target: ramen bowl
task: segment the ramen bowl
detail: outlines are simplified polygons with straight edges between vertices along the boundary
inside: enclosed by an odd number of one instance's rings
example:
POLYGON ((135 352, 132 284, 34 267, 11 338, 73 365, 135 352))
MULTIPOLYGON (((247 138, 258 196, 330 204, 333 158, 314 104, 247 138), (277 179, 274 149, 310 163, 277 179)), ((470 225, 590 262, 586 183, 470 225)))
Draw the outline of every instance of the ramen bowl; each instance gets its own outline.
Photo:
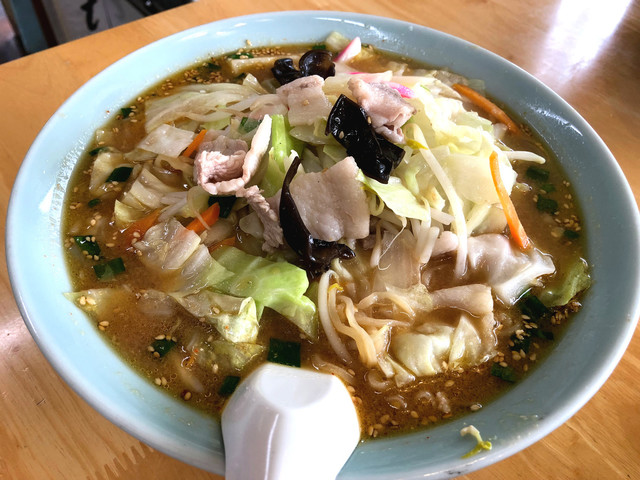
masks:
POLYGON ((520 451, 548 434, 576 413, 608 378, 629 343, 638 317, 640 265, 627 259, 638 259, 639 227, 637 207, 630 189, 616 161, 592 128, 564 101, 529 74, 500 57, 460 39, 410 23, 359 14, 314 11, 265 14, 228 19, 197 27, 154 42, 113 64, 83 86, 59 108, 41 131, 24 160, 12 191, 7 222, 7 258, 12 287, 23 318, 40 349, 62 378, 83 398, 109 420, 157 450, 218 475, 224 473, 224 449, 218 421, 170 397, 133 371, 101 338, 85 315, 62 295, 72 289, 63 254, 61 219, 65 190, 76 162, 93 138, 93 132, 107 122, 111 114, 164 78, 200 60, 244 47, 248 38, 254 46, 319 42, 334 30, 348 37, 359 36, 365 43, 485 82, 489 95, 506 105, 536 133, 556 155, 574 189, 582 208, 589 213, 583 224, 593 283, 584 299, 583 306, 539 366, 518 383, 478 411, 424 430, 361 442, 339 475, 339 479, 385 479, 446 478, 479 469, 520 451), (469 458, 462 458, 473 446, 472 440, 460 436, 460 430, 472 423, 494 447, 469 458))

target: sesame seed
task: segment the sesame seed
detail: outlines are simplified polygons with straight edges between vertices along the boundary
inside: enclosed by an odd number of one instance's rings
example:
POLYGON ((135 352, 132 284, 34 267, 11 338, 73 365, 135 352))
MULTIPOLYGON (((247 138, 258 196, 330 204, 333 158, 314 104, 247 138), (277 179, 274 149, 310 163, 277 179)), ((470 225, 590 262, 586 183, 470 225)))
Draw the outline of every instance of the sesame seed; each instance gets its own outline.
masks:
POLYGON ((105 327, 109 326, 109 321, 105 320, 100 322, 99 321, 99 325, 100 325, 104 327, 105 327))
POLYGON ((167 337, 165 335, 161 334, 162 335, 158 335, 154 338, 157 340, 163 340, 167 337))
POLYGON ((508 367, 508 364, 505 362, 503 361, 498 364, 504 368, 508 367))
POLYGON ((483 407, 481 406, 483 405, 475 403, 477 404, 474 404, 469 407, 471 411, 472 411, 474 412, 479 410, 483 407))
POLYGON ((410 413, 411 417, 415 418, 419 418, 419 413, 418 415, 417 411, 413 410, 410 413))
POLYGON ((444 387, 449 387, 453 386, 455 382, 452 380, 447 380, 444 385, 446 386, 444 387))
POLYGON ((155 378, 154 383, 159 386, 163 383, 162 382, 160 378, 155 378))
POLYGON ((183 395, 183 399, 186 401, 190 400, 192 395, 190 391, 186 391, 183 395))

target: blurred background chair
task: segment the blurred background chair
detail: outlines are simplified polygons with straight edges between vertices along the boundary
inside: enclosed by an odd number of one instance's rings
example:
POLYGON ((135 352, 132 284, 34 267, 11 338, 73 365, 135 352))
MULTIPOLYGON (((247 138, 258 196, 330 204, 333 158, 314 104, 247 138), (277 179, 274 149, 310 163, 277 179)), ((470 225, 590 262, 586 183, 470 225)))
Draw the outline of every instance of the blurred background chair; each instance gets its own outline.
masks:
POLYGON ((195 0, 0 0, 0 63, 72 40, 184 4, 195 0))

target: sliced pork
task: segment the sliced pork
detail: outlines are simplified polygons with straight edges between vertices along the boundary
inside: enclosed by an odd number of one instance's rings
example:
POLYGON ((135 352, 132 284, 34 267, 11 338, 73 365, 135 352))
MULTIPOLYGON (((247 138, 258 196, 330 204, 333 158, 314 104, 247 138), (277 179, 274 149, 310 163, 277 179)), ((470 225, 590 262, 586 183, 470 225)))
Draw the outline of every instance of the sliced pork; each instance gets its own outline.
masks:
POLYGON ((311 125, 318 119, 322 119, 327 118, 331 110, 331 105, 323 91, 324 79, 317 74, 297 79, 278 88, 275 92, 289 108, 288 119, 291 126, 306 125, 311 125))
POLYGON ((284 244, 283 232, 279 222, 278 214, 264 197, 258 186, 254 185, 246 189, 240 189, 236 194, 245 198, 248 203, 257 214, 264 228, 263 238, 264 237, 263 251, 272 251, 284 244))
POLYGON ((416 111, 414 107, 401 97, 398 91, 383 83, 367 83, 360 78, 354 77, 349 80, 348 85, 359 105, 364 109, 371 119, 371 123, 376 132, 393 142, 400 143, 405 140, 401 128, 416 111))
POLYGON ((271 134, 271 116, 265 116, 256 131, 251 143, 251 148, 247 150, 247 145, 244 141, 231 139, 223 135, 219 136, 198 153, 194 163, 194 176, 196 181, 204 190, 213 195, 226 195, 235 194, 240 188, 244 188, 258 169, 262 158, 269 145, 271 134))
POLYGON ((323 172, 298 175, 291 183, 290 189, 303 222, 313 237, 327 241, 337 241, 343 238, 354 239, 366 238, 369 234, 369 209, 366 196, 361 184, 356 178, 359 170, 353 157, 348 157, 323 172))

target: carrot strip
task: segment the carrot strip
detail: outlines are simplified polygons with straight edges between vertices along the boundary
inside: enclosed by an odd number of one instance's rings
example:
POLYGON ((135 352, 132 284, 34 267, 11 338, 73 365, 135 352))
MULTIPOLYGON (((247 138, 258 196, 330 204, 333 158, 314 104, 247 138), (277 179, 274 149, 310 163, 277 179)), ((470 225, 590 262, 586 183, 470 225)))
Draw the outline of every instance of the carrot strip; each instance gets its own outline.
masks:
POLYGON ((511 234, 518 246, 523 250, 527 249, 530 244, 529 239, 519 218, 500 175, 498 156, 494 150, 490 156, 490 168, 493 181, 495 187, 501 204, 503 208, 511 234))
POLYGON ((220 211, 220 205, 216 202, 210 206, 204 211, 201 213, 202 221, 200 218, 196 218, 189 223, 186 228, 193 231, 198 234, 202 233, 206 229, 213 225, 218 220, 220 211))
POLYGON ((182 155, 189 157, 192 155, 202 142, 207 131, 206 129, 202 129, 195 137, 189 146, 183 151, 182 155))
POLYGON ((519 134, 520 130, 514 121, 500 108, 488 99, 468 86, 456 83, 452 85, 453 89, 470 100, 474 104, 500 122, 506 125, 509 131, 514 134, 519 134))
POLYGON ((133 241, 143 237, 146 232, 155 224, 161 212, 161 208, 153 211, 146 216, 134 222, 125 229, 122 233, 128 244, 131 244, 133 241))

